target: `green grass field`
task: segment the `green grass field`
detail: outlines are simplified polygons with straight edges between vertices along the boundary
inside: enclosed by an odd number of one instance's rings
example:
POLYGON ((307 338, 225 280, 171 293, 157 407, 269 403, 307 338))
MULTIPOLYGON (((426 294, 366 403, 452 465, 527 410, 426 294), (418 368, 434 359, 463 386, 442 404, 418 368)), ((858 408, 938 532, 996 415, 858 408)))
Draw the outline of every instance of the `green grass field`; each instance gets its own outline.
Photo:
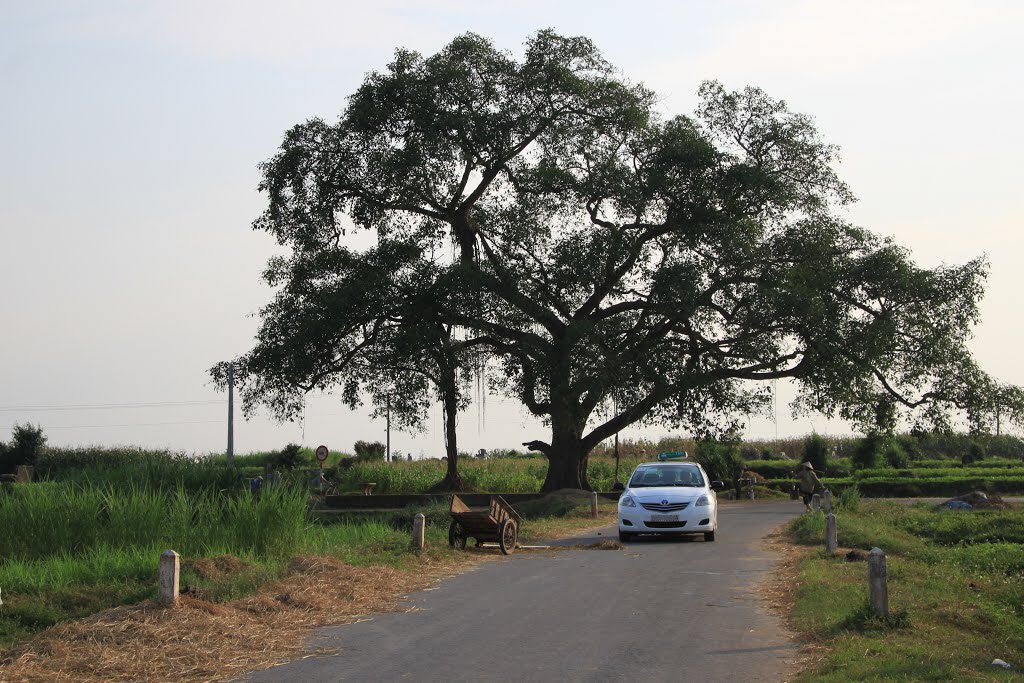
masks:
MULTIPOLYGON (((233 599, 253 592, 282 575, 290 558, 300 554, 330 556, 353 565, 386 565, 402 569, 414 561, 409 542, 412 518, 418 511, 426 514, 428 553, 452 560, 459 558, 447 545, 448 511, 444 503, 385 513, 359 513, 323 516, 309 513, 309 493, 297 487, 268 488, 255 498, 245 490, 189 489, 179 483, 173 488, 140 484, 115 486, 62 481, 13 485, 0 494, 0 586, 4 603, 0 613, 0 646, 9 645, 37 631, 111 607, 155 597, 159 554, 169 548, 177 550, 183 559, 181 586, 203 598, 216 601, 233 599), (226 564, 227 571, 202 571, 210 562, 226 564)), ((591 525, 589 495, 538 501, 521 510, 527 522, 522 534, 527 541, 591 525)), ((605 518, 614 513, 615 501, 602 501, 605 518)))
MULTIPOLYGON (((873 617, 867 607, 866 563, 849 561, 841 554, 831 557, 816 549, 799 561, 792 596, 792 624, 810 641, 825 648, 827 655, 801 678, 808 681, 891 680, 923 681, 1020 680, 1020 674, 991 668, 992 660, 998 658, 1023 666, 1024 637, 1024 509, 1004 510, 947 511, 924 505, 907 506, 867 500, 856 510, 838 510, 839 547, 867 550, 880 546, 888 555, 889 592, 892 617, 887 623, 873 617)), ((791 524, 787 534, 796 544, 822 546, 825 519, 819 514, 805 514, 791 524)))

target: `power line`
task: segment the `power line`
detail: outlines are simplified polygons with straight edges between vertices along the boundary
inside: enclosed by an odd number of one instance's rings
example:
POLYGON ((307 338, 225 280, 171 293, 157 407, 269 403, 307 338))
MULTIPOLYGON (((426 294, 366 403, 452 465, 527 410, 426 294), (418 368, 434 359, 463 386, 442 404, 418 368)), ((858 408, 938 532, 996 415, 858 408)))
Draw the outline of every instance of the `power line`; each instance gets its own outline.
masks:
POLYGON ((95 404, 60 405, 12 406, 0 406, 0 412, 29 411, 45 412, 50 411, 95 410, 120 409, 180 407, 206 405, 223 405, 225 400, 204 400, 200 401, 175 401, 95 404))
MULTIPOLYGON (((48 425, 45 427, 46 431, 58 429, 73 429, 96 428, 125 427, 144 427, 174 425, 193 424, 222 424, 224 420, 204 420, 202 421, 179 421, 148 423, 105 424, 93 425, 64 425, 52 426, 48 425)), ((14 425, 9 425, 3 429, 11 429, 14 425)))

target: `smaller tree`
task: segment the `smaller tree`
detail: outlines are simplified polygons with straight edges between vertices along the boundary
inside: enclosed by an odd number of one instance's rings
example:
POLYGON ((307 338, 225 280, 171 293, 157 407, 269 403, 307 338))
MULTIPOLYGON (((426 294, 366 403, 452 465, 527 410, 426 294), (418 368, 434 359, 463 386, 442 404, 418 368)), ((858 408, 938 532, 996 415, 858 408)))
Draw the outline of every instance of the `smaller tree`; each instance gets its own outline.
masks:
POLYGON ((805 460, 810 462, 816 471, 823 472, 826 470, 828 463, 828 443, 825 438, 816 433, 813 433, 805 439, 804 450, 805 460))
POLYGON ((361 460, 380 460, 384 458, 386 449, 385 443, 377 442, 369 442, 361 440, 355 442, 353 447, 357 458, 361 460))
POLYGON ((869 469, 875 467, 878 461, 880 453, 884 447, 887 437, 886 435, 878 431, 869 431, 861 440, 853 452, 851 457, 852 463, 855 469, 869 469))
POLYGON ((10 450, 7 444, 0 440, 0 473, 10 473, 13 468, 13 462, 10 456, 10 450))
POLYGON ((23 424, 15 424, 12 431, 12 439, 10 444, 7 448, 12 470, 21 465, 34 466, 45 445, 47 440, 40 425, 23 424))

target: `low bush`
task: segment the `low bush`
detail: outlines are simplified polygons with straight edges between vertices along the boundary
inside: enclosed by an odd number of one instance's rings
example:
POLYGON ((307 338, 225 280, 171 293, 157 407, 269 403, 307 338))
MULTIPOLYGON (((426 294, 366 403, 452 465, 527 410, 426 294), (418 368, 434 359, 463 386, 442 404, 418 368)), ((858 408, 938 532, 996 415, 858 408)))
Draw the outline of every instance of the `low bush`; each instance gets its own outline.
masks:
POLYGON ((859 510, 861 501, 860 489, 855 485, 844 488, 839 494, 836 500, 836 505, 837 509, 846 511, 855 512, 859 510))
POLYGON ((985 459, 986 451, 984 445, 974 440, 970 445, 967 452, 961 458, 961 462, 964 466, 980 462, 985 459))
POLYGON ((883 457, 890 467, 897 468, 905 468, 909 466, 909 457, 903 448, 897 440, 893 439, 887 441, 883 449, 883 457))
POLYGON ((299 444, 290 443, 278 453, 272 464, 277 467, 288 470, 293 470, 300 466, 304 460, 302 452, 302 448, 299 444))
POLYGON ((719 480, 734 488, 739 495, 739 487, 738 480, 746 464, 740 456, 737 446, 712 440, 703 440, 698 443, 693 459, 701 464, 711 480, 719 480))

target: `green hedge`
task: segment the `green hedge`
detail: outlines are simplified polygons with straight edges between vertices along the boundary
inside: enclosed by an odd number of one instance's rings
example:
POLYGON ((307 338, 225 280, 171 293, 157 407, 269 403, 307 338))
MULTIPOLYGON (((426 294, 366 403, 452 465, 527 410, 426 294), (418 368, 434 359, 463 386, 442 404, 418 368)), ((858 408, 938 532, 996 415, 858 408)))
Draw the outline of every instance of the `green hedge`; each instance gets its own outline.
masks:
MULTIPOLYGON (((801 463, 791 460, 754 460, 746 463, 748 469, 753 471, 769 480, 790 478, 792 472, 798 468, 801 463)), ((826 471, 826 476, 843 477, 850 475, 850 464, 848 458, 831 458, 826 471)))
MULTIPOLYGON (((835 494, 851 486, 856 486, 863 495, 870 497, 951 497, 977 490, 989 493, 1006 494, 1024 494, 1024 476, 1015 476, 1003 477, 997 476, 981 478, 941 478, 929 479, 883 478, 862 479, 850 478, 827 478, 822 481, 835 494)), ((786 491, 794 484, 792 479, 777 479, 764 482, 767 486, 786 491)))
POLYGON ((960 479, 1002 477, 1017 477, 1024 476, 1024 467, 1019 466, 1012 468, 983 468, 972 465, 968 467, 924 468, 897 469, 891 468, 875 468, 855 471, 851 477, 860 480, 906 478, 923 479, 960 479))

